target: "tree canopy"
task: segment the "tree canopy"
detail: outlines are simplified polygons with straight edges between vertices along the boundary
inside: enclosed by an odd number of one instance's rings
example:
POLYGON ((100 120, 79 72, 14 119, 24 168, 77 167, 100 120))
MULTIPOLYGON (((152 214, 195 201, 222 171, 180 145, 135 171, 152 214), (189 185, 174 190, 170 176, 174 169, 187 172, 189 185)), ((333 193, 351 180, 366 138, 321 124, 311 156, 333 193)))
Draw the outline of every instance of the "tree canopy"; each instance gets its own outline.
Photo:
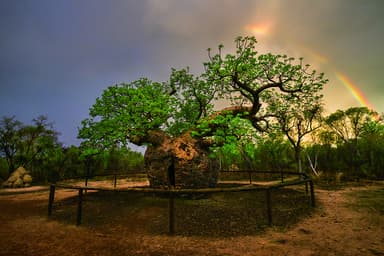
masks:
POLYGON ((236 138, 243 135, 249 135, 249 128, 259 131, 266 131, 280 112, 293 111, 292 102, 299 102, 303 105, 313 106, 319 102, 322 96, 320 92, 327 81, 322 74, 310 69, 309 65, 303 65, 303 59, 296 60, 285 55, 276 55, 271 53, 263 54, 258 53, 256 49, 257 40, 253 37, 239 37, 235 39, 236 52, 225 54, 223 45, 219 45, 216 54, 208 48, 208 61, 204 63, 205 72, 197 76, 190 73, 188 68, 179 70, 172 69, 169 80, 165 82, 154 82, 146 78, 131 82, 108 87, 90 109, 90 117, 84 120, 79 131, 79 137, 94 148, 133 143, 137 145, 152 144, 154 139, 151 135, 153 131, 160 131, 170 136, 178 136, 188 131, 193 131, 193 135, 198 138, 225 139, 236 138), (229 104, 220 110, 214 111, 215 102, 219 99, 225 99, 229 104))
POLYGON ((9 173, 13 172, 17 166, 22 166, 29 168, 32 166, 36 165, 44 159, 48 158, 51 150, 60 145, 57 139, 58 133, 53 128, 53 124, 48 122, 47 117, 42 115, 33 119, 33 125, 26 125, 16 119, 15 116, 9 117, 3 117, 0 121, 0 156, 6 159, 9 173))

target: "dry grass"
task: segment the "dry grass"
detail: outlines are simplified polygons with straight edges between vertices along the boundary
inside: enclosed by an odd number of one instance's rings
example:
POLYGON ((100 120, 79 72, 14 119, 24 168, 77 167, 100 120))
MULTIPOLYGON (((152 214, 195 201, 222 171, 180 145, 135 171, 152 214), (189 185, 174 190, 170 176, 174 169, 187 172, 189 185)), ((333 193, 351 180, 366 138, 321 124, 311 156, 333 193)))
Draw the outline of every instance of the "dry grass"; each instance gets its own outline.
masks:
POLYGON ((238 255, 244 256, 259 255, 384 255, 384 217, 380 208, 375 208, 377 204, 382 205, 383 186, 361 186, 341 188, 336 191, 317 189, 318 207, 314 210, 309 209, 307 198, 303 198, 302 191, 285 189, 273 194, 273 214, 274 226, 267 228, 265 216, 264 195, 245 192, 226 194, 217 194, 212 197, 195 200, 180 198, 176 200, 176 236, 167 235, 167 221, 168 199, 139 194, 89 193, 84 204, 83 225, 76 228, 75 224, 77 190, 57 190, 55 207, 52 219, 46 219, 47 209, 48 191, 41 192, 10 195, 0 195, 0 255, 60 255, 64 256, 89 255, 238 255), (365 207, 365 202, 371 202, 365 207))
MULTIPOLYGON (((265 195, 265 191, 252 191, 250 192, 220 193, 211 195, 198 199, 192 199, 180 197, 175 199, 176 235, 191 236, 223 237, 245 235, 254 235, 262 233, 268 225, 265 195)), ((87 194, 83 209, 83 227, 91 227, 101 232, 108 232, 112 228, 114 232, 117 228, 122 232, 126 230, 153 235, 168 234, 168 199, 160 196, 136 193, 120 192, 94 192, 87 194)), ((311 209, 308 196, 302 191, 290 189, 281 189, 272 192, 272 209, 273 223, 275 227, 285 228, 295 223, 310 213, 311 209)), ((56 202, 52 219, 70 224, 76 224, 77 196, 56 202)))

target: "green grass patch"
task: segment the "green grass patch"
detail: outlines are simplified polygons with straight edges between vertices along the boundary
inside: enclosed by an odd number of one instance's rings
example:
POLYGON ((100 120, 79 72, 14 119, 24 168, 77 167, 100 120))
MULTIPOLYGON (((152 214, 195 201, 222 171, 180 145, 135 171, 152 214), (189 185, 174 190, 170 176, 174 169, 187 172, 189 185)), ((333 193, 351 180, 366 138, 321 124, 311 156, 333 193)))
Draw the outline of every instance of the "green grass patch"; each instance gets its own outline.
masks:
POLYGON ((355 199, 355 203, 354 201, 351 206, 356 209, 364 209, 370 212, 379 213, 380 215, 384 215, 384 188, 379 189, 369 190, 356 191, 349 194, 349 196, 355 199))

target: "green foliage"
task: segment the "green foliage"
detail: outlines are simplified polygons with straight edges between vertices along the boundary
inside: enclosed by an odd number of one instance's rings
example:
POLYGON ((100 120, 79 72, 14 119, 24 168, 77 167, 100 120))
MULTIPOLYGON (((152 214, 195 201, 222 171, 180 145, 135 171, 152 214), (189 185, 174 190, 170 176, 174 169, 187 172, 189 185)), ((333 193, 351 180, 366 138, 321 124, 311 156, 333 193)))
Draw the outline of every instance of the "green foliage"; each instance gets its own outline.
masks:
POLYGON ((0 150, 1 154, 7 162, 9 174, 15 170, 18 166, 24 166, 31 172, 35 179, 42 179, 46 176, 43 175, 44 164, 53 157, 51 155, 60 145, 57 140, 58 133, 53 129, 53 125, 47 121, 47 117, 43 116, 33 119, 33 125, 25 125, 15 119, 15 117, 3 117, 3 118, 0 124, 0 150))
POLYGON ((141 171, 143 163, 143 158, 142 154, 138 152, 134 152, 127 148, 113 148, 106 152, 105 159, 105 171, 111 171, 119 173, 134 171, 141 171))
POLYGON ((351 140, 356 140, 360 135, 366 122, 373 121, 377 114, 365 107, 351 107, 345 111, 341 110, 338 110, 327 117, 325 120, 326 123, 333 132, 337 135, 338 139, 344 142, 347 142, 351 140))
POLYGON ((63 149, 63 157, 61 165, 61 168, 57 174, 58 179, 66 179, 76 177, 83 177, 86 175, 90 176, 97 175, 106 175, 116 173, 120 174, 133 172, 142 171, 144 159, 141 153, 133 151, 128 148, 120 148, 116 147, 109 150, 105 150, 101 151, 96 154, 85 157, 82 152, 82 148, 71 146, 71 147, 63 149))
MULTIPOLYGON (((304 65, 301 58, 297 64, 294 58, 283 55, 275 55, 270 53, 264 54, 259 54, 256 50, 256 46, 257 40, 253 37, 239 37, 235 40, 237 48, 236 54, 228 54, 223 57, 222 50, 222 46, 219 46, 219 52, 212 56, 209 49, 210 61, 204 64, 206 69, 204 76, 209 81, 221 92, 219 96, 224 96, 232 101, 235 105, 244 104, 248 104, 253 106, 251 114, 256 114, 260 109, 263 101, 269 104, 273 104, 280 107, 288 107, 291 101, 296 99, 302 102, 310 103, 310 99, 306 100, 302 98, 321 98, 321 95, 313 95, 321 90, 327 81, 322 73, 318 74, 314 71, 309 71, 309 65, 304 65)), ((272 112, 268 114, 274 113, 274 109, 267 110, 272 112)), ((266 114, 262 110, 260 114, 266 114)))
POLYGON ((169 85, 172 89, 171 95, 173 100, 175 103, 175 108, 174 108, 166 130, 170 134, 176 136, 196 126, 200 119, 205 117, 212 113, 213 106, 212 101, 214 98, 215 92, 207 82, 199 77, 195 77, 188 73, 188 69, 176 70, 172 69, 169 85))
POLYGON ((145 136, 148 130, 158 129, 165 124, 170 114, 174 108, 174 104, 164 88, 163 84, 152 82, 144 78, 128 84, 124 84, 112 86, 106 89, 90 110, 90 114, 91 118, 83 120, 81 129, 79 132, 79 138, 87 138, 93 142, 94 147, 110 147, 120 143, 126 146, 129 140, 138 144, 141 144, 140 138, 145 136))
POLYGON ((140 153, 131 151, 127 148, 117 147, 110 151, 72 146, 67 148, 63 147, 57 140, 57 133, 53 128, 52 124, 48 122, 46 116, 40 116, 33 120, 33 124, 27 125, 23 124, 14 117, 3 117, 0 124, 0 178, 5 179, 19 166, 23 166, 30 171, 35 182, 51 182, 63 179, 74 177, 84 176, 88 170, 92 173, 104 173, 109 170, 120 172, 127 172, 135 170, 140 170, 143 164, 143 157, 140 153))
POLYGON ((262 138, 258 141, 257 146, 254 153, 255 163, 255 168, 258 170, 290 171, 294 169, 293 161, 294 157, 294 153, 288 141, 284 139, 283 134, 279 133, 272 133, 262 138))
POLYGON ((9 117, 4 116, 0 122, 0 153, 2 157, 4 157, 7 162, 8 166, 8 172, 10 173, 15 170, 15 166, 17 165, 15 158, 20 139, 19 132, 22 126, 21 122, 15 119, 15 116, 9 117))
POLYGON ((250 106, 243 114, 242 118, 247 118, 256 130, 275 132, 283 131, 291 143, 300 158, 301 142, 306 135, 319 128, 321 121, 322 99, 321 90, 328 80, 324 78, 324 74, 309 70, 310 65, 303 65, 303 58, 296 62, 294 58, 284 55, 260 54, 255 50, 256 40, 252 37, 240 37, 236 39, 237 49, 236 54, 228 54, 223 58, 222 50, 223 46, 219 46, 219 52, 212 56, 209 49, 210 62, 205 63, 206 71, 205 77, 219 87, 221 95, 232 101, 236 105, 246 105, 250 106), (269 130, 274 127, 274 131, 269 130))
MULTIPOLYGON (((361 171, 367 160, 362 154, 366 150, 361 143, 365 141, 369 137, 364 138, 363 133, 364 129, 366 130, 365 134, 368 135, 368 124, 374 122, 377 114, 365 107, 352 107, 344 111, 342 110, 338 110, 330 115, 324 120, 330 130, 337 139, 338 151, 341 152, 340 157, 350 169, 348 173, 351 175, 362 176, 361 171)), ((375 130, 371 129, 371 133, 375 130)), ((342 168, 346 170, 346 167, 342 168)))
POLYGON ((364 159, 361 167, 363 172, 367 177, 371 178, 375 178, 384 179, 384 124, 377 121, 367 121, 363 126, 361 134, 361 138, 359 143, 360 153, 360 158, 364 159))
POLYGON ((238 114, 234 117, 232 112, 222 111, 220 114, 201 120, 197 126, 193 134, 199 137, 203 137, 212 141, 210 149, 211 153, 210 158, 220 158, 222 169, 228 169, 233 164, 240 166, 244 166, 244 168, 251 168, 250 162, 252 162, 253 154, 257 136, 254 129, 249 120, 242 118, 244 114, 238 114))
POLYGON ((89 146, 95 148, 109 148, 119 144, 126 145, 130 142, 139 145, 149 143, 147 136, 148 131, 159 129, 166 131, 170 134, 174 135, 178 135, 194 126, 199 119, 206 116, 213 107, 210 103, 213 98, 213 94, 205 82, 188 73, 187 69, 179 70, 173 69, 168 83, 157 83, 144 78, 131 83, 112 86, 106 89, 90 110, 90 114, 91 118, 85 119, 82 123, 82 127, 79 132, 79 137, 92 142, 89 146))
POLYGON ((309 65, 303 65, 302 58, 297 62, 292 58, 285 55, 259 54, 255 49, 257 43, 255 37, 239 37, 235 40, 236 46, 236 53, 223 56, 223 45, 219 45, 217 54, 212 55, 211 50, 208 51, 209 61, 204 63, 205 71, 202 75, 194 77, 187 69, 178 70, 172 69, 169 82, 157 83, 144 78, 128 84, 115 85, 106 89, 90 110, 90 117, 82 122, 82 127, 79 131, 79 137, 83 139, 86 147, 96 149, 113 147, 117 145, 125 145, 129 142, 139 145, 151 144, 153 138, 147 134, 152 130, 161 130, 171 136, 177 136, 189 130, 197 138, 212 139, 214 148, 225 145, 234 152, 237 144, 244 139, 257 138, 256 131, 265 130, 278 111, 288 110, 293 100, 303 105, 311 105, 314 99, 320 102, 321 96, 319 92, 327 81, 322 75, 309 70, 309 65), (213 100, 228 98, 236 107, 225 111, 212 112, 213 106, 213 100))
POLYGON ((352 107, 346 110, 338 110, 325 118, 325 124, 317 136, 317 144, 313 144, 307 147, 306 151, 311 155, 317 159, 319 170, 333 175, 337 172, 342 172, 345 179, 367 178, 384 179, 384 150, 384 125, 375 112, 363 107, 352 107))
POLYGON ((69 146, 71 147, 63 148, 63 153, 64 157, 63 157, 61 165, 64 167, 60 172, 59 177, 62 179, 73 177, 77 177, 83 175, 85 171, 84 170, 84 162, 83 155, 80 148, 75 146, 69 146))
MULTIPOLYGON (((335 176, 337 172, 341 172, 343 170, 347 170, 348 168, 344 160, 343 161, 343 156, 344 152, 341 148, 337 148, 326 144, 320 145, 322 144, 315 144, 306 146, 305 150, 308 155, 312 160, 316 166, 317 171, 321 171, 327 176, 335 176)), ((308 159, 303 158, 303 163, 308 163, 308 159)), ((313 173, 308 167, 307 169, 308 173, 313 173)), ((304 166, 310 166, 308 164, 304 166)))
POLYGON ((5 158, 0 157, 0 181, 4 180, 8 177, 9 173, 8 168, 8 164, 6 160, 5 159, 5 158))

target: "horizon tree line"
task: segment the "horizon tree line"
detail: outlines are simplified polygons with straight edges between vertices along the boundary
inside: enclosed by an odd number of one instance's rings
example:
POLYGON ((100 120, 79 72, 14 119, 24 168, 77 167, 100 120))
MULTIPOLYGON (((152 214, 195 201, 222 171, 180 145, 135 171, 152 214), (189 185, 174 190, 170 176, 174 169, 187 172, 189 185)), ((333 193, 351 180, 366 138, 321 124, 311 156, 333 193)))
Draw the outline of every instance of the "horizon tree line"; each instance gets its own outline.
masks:
MULTIPOLYGON (((305 140, 300 142, 300 158, 303 171, 316 176, 322 173, 327 176, 342 172, 346 177, 361 178, 384 179, 384 130, 383 113, 379 119, 377 113, 365 107, 352 107, 345 110, 338 110, 317 120, 316 124, 312 124, 316 129, 309 133, 305 140)), ((57 139, 58 133, 45 116, 40 116, 34 119, 32 125, 25 125, 13 117, 4 116, 0 121, 0 176, 4 181, 18 166, 25 166, 33 175, 35 180, 41 182, 57 179, 84 176, 87 168, 85 158, 83 154, 84 149, 79 146, 64 147, 57 139)), ((298 170, 299 164, 294 142, 287 137, 294 137, 293 129, 288 136, 285 123, 285 130, 278 131, 260 136, 251 143, 243 143, 236 146, 226 145, 212 153, 220 161, 220 170, 226 170, 245 169, 284 171, 298 170)), ((92 157, 91 168, 91 174, 104 173, 111 170, 121 172, 137 171, 143 168, 143 154, 118 146, 92 157)), ((304 122, 299 120, 294 121, 291 127, 296 129, 299 122, 304 122)), ((298 139, 304 132, 296 134, 298 139)))

